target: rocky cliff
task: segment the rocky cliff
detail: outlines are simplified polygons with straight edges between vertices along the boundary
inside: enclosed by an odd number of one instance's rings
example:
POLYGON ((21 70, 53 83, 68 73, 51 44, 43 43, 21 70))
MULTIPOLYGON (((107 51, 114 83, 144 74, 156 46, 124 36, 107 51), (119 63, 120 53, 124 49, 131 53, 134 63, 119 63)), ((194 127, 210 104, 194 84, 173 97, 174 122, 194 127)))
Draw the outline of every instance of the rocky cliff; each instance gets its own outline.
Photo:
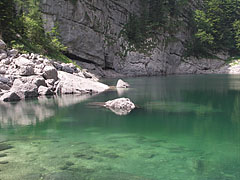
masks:
POLYGON ((44 19, 46 23, 45 28, 48 32, 53 26, 58 26, 63 42, 68 48, 68 55, 74 59, 78 59, 78 63, 83 67, 88 69, 102 76, 112 76, 113 70, 121 74, 129 76, 154 75, 181 73, 198 73, 211 72, 214 68, 223 66, 223 61, 217 61, 213 63, 205 60, 207 68, 203 66, 196 65, 188 61, 182 61, 186 41, 190 38, 190 31, 188 25, 187 10, 193 8, 196 1, 192 0, 185 8, 180 16, 181 21, 181 25, 174 28, 174 33, 162 32, 158 34, 158 42, 152 50, 147 55, 142 53, 131 51, 124 52, 128 44, 125 39, 121 36, 121 32, 128 21, 129 14, 133 13, 136 14, 140 13, 140 0, 57 0, 42 0, 41 7, 44 19), (111 72, 107 71, 101 69, 111 69, 111 72))

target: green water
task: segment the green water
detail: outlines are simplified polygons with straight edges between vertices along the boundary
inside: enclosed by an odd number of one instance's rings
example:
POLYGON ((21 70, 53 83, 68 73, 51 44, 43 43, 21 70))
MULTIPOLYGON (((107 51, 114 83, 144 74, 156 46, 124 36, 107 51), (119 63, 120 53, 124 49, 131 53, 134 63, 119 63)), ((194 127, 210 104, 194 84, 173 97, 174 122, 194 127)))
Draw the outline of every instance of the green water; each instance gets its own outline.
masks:
MULTIPOLYGON (((50 98, 42 98, 38 100, 24 101, 17 103, 0 105, 0 180, 33 180, 40 179, 55 180, 59 179, 64 180, 78 179, 83 180, 186 180, 240 180, 240 76, 214 75, 200 75, 198 76, 180 76, 133 78, 124 79, 131 84, 130 90, 114 91, 109 91, 96 96, 89 97, 69 96, 50 98), (124 116, 118 116, 109 110, 102 108, 90 106, 90 102, 103 102, 118 97, 129 97, 139 108, 124 116)), ((116 83, 116 79, 112 79, 104 81, 112 86, 116 83)))

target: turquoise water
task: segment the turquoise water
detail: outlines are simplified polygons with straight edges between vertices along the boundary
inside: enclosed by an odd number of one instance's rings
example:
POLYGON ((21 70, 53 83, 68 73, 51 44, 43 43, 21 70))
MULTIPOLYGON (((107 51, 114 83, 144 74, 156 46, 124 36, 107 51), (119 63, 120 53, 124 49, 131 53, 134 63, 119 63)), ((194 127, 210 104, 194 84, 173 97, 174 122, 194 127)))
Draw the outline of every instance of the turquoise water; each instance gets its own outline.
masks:
MULTIPOLYGON (((198 76, 177 76, 133 78, 124 79, 131 84, 130 90, 114 91, 109 91, 96 96, 69 96, 49 98, 44 98, 16 103, 0 105, 0 180, 33 180, 37 179, 58 180, 84 179, 89 180, 184 180, 240 180, 240 76, 220 75, 200 75, 198 76), (139 108, 124 116, 119 116, 106 109, 89 105, 93 102, 103 102, 118 97, 129 97, 139 108)), ((103 80, 110 85, 115 85, 116 79, 103 80)))

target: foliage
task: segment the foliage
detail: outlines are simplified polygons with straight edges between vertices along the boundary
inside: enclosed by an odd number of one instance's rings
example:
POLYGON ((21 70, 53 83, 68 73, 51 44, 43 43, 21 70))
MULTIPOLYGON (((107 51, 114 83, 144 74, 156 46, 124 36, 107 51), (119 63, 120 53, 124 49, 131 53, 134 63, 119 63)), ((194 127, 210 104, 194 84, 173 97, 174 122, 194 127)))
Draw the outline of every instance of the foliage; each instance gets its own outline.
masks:
POLYGON ((62 51, 66 51, 66 47, 61 44, 60 40, 60 36, 57 30, 57 27, 55 27, 49 32, 45 33, 43 25, 43 21, 41 18, 41 14, 39 10, 39 0, 3 0, 0 5, 1 13, 0 19, 2 34, 5 41, 7 42, 9 46, 20 50, 21 52, 25 53, 29 52, 33 52, 41 54, 64 61, 69 61, 69 59, 62 54, 62 51), (6 8, 2 11, 2 4, 6 8))
POLYGON ((135 50, 142 52, 147 52, 151 50, 151 49, 155 47, 158 40, 157 34, 168 31, 166 32, 172 33, 171 30, 176 31, 177 20, 182 9, 187 1, 185 0, 141 0, 141 14, 131 14, 129 18, 128 22, 123 30, 122 35, 127 39, 130 44, 130 47, 135 50))
POLYGON ((240 25, 239 21, 240 15, 240 0, 225 0, 221 1, 217 0, 204 0, 203 8, 199 9, 195 11, 195 18, 194 16, 196 28, 195 36, 200 42, 200 46, 204 48, 207 51, 211 51, 215 52, 221 50, 228 51, 233 54, 238 53, 240 49, 240 25))

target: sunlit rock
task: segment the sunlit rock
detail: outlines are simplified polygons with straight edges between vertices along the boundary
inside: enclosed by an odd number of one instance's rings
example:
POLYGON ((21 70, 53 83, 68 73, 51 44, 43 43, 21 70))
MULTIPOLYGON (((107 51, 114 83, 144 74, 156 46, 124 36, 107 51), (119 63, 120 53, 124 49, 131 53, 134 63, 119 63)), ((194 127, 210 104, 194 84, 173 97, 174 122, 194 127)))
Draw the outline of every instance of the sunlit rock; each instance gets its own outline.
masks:
POLYGON ((133 102, 131 102, 131 100, 127 98, 117 98, 119 99, 112 100, 105 102, 104 107, 108 108, 109 109, 115 113, 115 114, 120 115, 125 115, 129 113, 134 109, 135 109, 135 106, 133 102))
POLYGON ((121 79, 119 79, 117 83, 116 88, 127 88, 131 86, 126 82, 125 82, 121 79))

